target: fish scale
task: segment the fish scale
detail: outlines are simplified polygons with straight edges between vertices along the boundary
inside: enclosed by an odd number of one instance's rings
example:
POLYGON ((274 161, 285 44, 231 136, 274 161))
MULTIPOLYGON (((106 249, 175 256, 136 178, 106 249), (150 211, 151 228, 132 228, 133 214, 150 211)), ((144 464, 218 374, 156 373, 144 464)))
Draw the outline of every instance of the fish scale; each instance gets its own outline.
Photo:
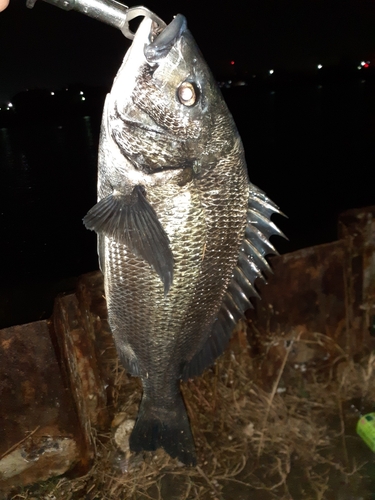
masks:
MULTIPOLYGON (((174 339, 179 336, 183 338, 184 334, 182 326, 187 312, 191 307, 193 290, 186 290, 186 280, 192 283, 198 281, 205 237, 206 226, 201 206, 199 192, 186 187, 175 186, 167 200, 163 194, 163 188, 150 193, 149 199, 157 211, 159 219, 163 227, 169 230, 174 261, 174 284, 168 295, 164 297, 162 284, 158 276, 150 270, 150 266, 142 260, 123 258, 120 262, 113 258, 113 245, 117 249, 118 244, 107 239, 106 260, 111 267, 115 261, 115 268, 108 267, 109 288, 106 292, 109 315, 114 318, 111 325, 115 338, 119 330, 132 344, 132 332, 138 332, 137 338, 133 341, 142 346, 146 343, 152 344, 155 339, 163 339, 163 350, 169 357, 173 356, 168 340, 173 339, 174 350, 179 348, 174 339), (189 206, 176 206, 174 200, 189 190, 189 206), (189 226, 189 233, 181 223, 181 219, 189 226), (118 277, 121 272, 123 279, 120 285, 118 277), (189 221, 194 221, 193 226, 189 221)), ((149 364, 159 360, 149 359, 145 360, 139 355, 142 375, 151 370, 149 364), (144 364, 148 368, 141 368, 144 364)), ((154 358, 158 357, 156 350, 154 358)))
POLYGON ((201 332, 202 327, 208 329, 212 324, 213 319, 217 314, 235 265, 246 222, 245 212, 248 199, 248 181, 246 173, 243 168, 243 163, 237 161, 237 169, 230 156, 226 160, 221 160, 216 167, 200 180, 205 187, 202 197, 202 205, 205 209, 205 216, 209 237, 206 242, 204 258, 201 265, 201 279, 197 286, 195 305, 190 310, 187 320, 191 329, 189 338, 194 338, 195 331, 197 346, 201 345, 205 339, 201 332), (224 172, 228 167, 229 163, 234 171, 236 182, 232 182, 228 190, 224 172), (215 193, 220 191, 220 197, 215 193), (223 198, 223 191, 227 193, 223 198))
POLYGON ((120 358, 128 372, 142 379, 143 393, 136 424, 130 437, 130 449, 135 452, 155 450, 161 446, 173 457, 188 465, 196 464, 195 447, 186 410, 179 388, 179 381, 198 375, 224 351, 236 322, 251 305, 249 297, 257 296, 255 281, 270 270, 264 255, 275 252, 268 240, 272 234, 281 234, 269 219, 278 209, 263 192, 249 182, 242 143, 235 125, 213 77, 186 25, 185 17, 179 15, 156 37, 150 18, 143 21, 117 75, 104 107, 99 150, 98 177, 98 202, 84 218, 85 227, 97 231, 99 260, 104 276, 109 322, 120 358))

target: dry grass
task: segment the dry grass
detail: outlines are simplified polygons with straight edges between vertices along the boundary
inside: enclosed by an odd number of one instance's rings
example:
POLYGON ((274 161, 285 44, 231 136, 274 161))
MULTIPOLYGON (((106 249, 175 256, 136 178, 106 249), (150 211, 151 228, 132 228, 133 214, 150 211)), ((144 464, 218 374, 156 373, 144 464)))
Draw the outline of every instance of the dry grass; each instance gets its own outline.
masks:
MULTIPOLYGON (((352 402, 360 399, 365 406, 375 401, 375 354, 356 365, 338 346, 332 346, 332 341, 319 333, 302 338, 298 334, 287 342, 283 338, 274 339, 262 360, 253 359, 248 350, 244 330, 246 326, 242 323, 237 334, 237 339, 218 361, 214 368, 205 372, 203 376, 187 383, 182 387, 197 447, 199 467, 187 469, 160 450, 140 456, 134 456, 124 448, 121 452, 114 442, 115 427, 106 434, 96 436, 97 459, 87 476, 71 480, 60 478, 13 495, 12 499, 88 499, 135 499, 191 500, 196 499, 286 499, 340 499, 340 487, 355 492, 364 487, 366 447, 355 436, 353 429, 358 417, 347 412, 352 402), (296 363, 296 354, 306 348, 329 352, 330 356, 318 363, 312 359, 308 362, 296 363), (270 373, 270 366, 276 367, 270 391, 261 386, 265 366, 270 373), (274 346, 278 349, 278 363, 274 363, 274 346), (354 454, 351 445, 354 440, 358 451, 354 454)), ((123 419, 135 419, 141 394, 139 382, 127 376, 115 359, 112 367, 116 374, 115 406, 117 414, 115 426, 123 419)))

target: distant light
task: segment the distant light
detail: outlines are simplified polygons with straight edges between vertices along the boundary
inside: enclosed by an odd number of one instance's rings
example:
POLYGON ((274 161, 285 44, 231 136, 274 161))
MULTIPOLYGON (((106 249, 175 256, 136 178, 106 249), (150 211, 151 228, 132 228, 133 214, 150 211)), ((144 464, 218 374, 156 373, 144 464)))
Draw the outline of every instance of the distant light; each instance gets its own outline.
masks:
POLYGON ((360 70, 362 69, 362 66, 357 66, 357 69, 360 70))
POLYGON ((84 101, 85 101, 85 97, 81 97, 81 100, 84 101))
POLYGON ((368 68, 369 66, 368 62, 367 64, 366 62, 363 66, 364 68, 368 68))
POLYGON ((318 64, 317 67, 318 69, 322 69, 323 66, 320 64, 318 64))
POLYGON ((252 74, 252 78, 256 78, 256 77, 255 73, 253 76, 252 74))
POLYGON ((65 91, 68 91, 68 88, 65 88, 65 91))
POLYGON ((52 96, 55 95, 55 94, 52 90, 50 93, 52 96))
POLYGON ((231 60, 230 63, 232 66, 235 65, 235 61, 233 60, 231 60))
POLYGON ((363 60, 360 64, 362 65, 360 66, 365 66, 366 62, 364 61, 363 60))
POLYGON ((82 91, 80 91, 80 95, 84 95, 84 92, 82 91))
POLYGON ((14 106, 13 105, 10 101, 10 103, 8 103, 8 107, 10 108, 14 106))
POLYGON ((271 70, 270 68, 269 73, 271 76, 274 72, 274 70, 272 69, 271 70))

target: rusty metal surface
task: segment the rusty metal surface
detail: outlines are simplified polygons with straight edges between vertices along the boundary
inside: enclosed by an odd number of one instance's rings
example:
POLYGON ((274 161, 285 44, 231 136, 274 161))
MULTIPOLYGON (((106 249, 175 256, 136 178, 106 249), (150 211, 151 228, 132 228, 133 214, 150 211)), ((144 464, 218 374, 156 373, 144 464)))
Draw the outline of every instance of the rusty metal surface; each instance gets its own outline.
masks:
POLYGON ((352 286, 361 297, 361 302, 360 307, 364 311, 363 326, 365 331, 369 331, 375 336, 375 206, 359 209, 349 210, 340 214, 339 221, 339 237, 346 241, 353 259, 360 262, 359 271, 354 277, 357 283, 352 286))
POLYGON ((348 211, 341 215, 339 223, 340 240, 332 243, 311 247, 270 259, 274 274, 267 285, 259 283, 259 289, 263 300, 256 301, 254 310, 248 312, 248 339, 254 355, 260 358, 260 377, 265 383, 270 382, 280 367, 287 353, 291 341, 299 340, 288 353, 288 363, 305 368, 310 363, 316 364, 325 360, 330 363, 335 359, 339 360, 349 354, 355 359, 364 355, 375 348, 375 338, 370 336, 369 329, 374 316, 375 280, 375 207, 348 211))
POLYGON ((270 259, 274 274, 270 277, 267 285, 258 284, 262 299, 257 301, 255 311, 250 311, 248 317, 256 326, 258 330, 266 330, 271 335, 277 333, 287 336, 298 328, 304 328, 309 331, 318 331, 338 341, 345 333, 345 294, 344 269, 346 261, 346 249, 343 241, 334 243, 313 247, 270 259))
POLYGON ((91 338, 102 380, 108 388, 106 397, 110 397, 110 386, 114 384, 113 366, 114 360, 117 360, 117 354, 108 322, 107 308, 106 301, 104 294, 104 286, 103 275, 99 270, 82 276, 79 280, 76 293, 78 298, 82 321, 87 334, 91 338))
POLYGON ((15 484, 19 485, 26 484, 58 474, 64 473, 80 460, 80 435, 77 431, 78 423, 73 401, 63 382, 49 333, 48 321, 40 321, 35 323, 8 328, 0 331, 0 468, 0 491, 15 484))
MULTIPOLYGON (((115 397, 115 377, 118 360, 108 322, 102 274, 98 271, 82 276, 79 280, 76 293, 57 297, 51 322, 44 321, 0 330, 0 489, 42 480, 70 469, 76 462, 87 468, 94 453, 92 430, 108 430, 111 417, 111 406, 115 397)), ((252 354, 259 367, 258 383, 266 389, 271 388, 278 373, 283 373, 279 386, 293 382, 296 370, 310 370, 315 375, 324 364, 337 367, 337 372, 348 357, 357 359, 375 348, 375 319, 375 207, 344 212, 339 218, 340 241, 304 249, 270 259, 274 272, 267 285, 256 283, 263 299, 255 302, 255 309, 247 313, 247 336, 252 354)))
POLYGON ((106 427, 108 421, 106 408, 107 400, 104 383, 99 372, 97 359, 93 344, 93 339, 85 327, 78 301, 76 294, 71 294, 58 297, 55 301, 53 317, 53 325, 61 356, 72 395, 75 401, 79 418, 89 455, 93 458, 94 446, 92 438, 92 427, 101 428, 106 427))
POLYGON ((108 430, 111 415, 107 407, 111 404, 114 384, 114 367, 117 357, 107 320, 107 312, 103 289, 103 277, 99 271, 81 277, 76 294, 62 295, 56 298, 53 316, 50 322, 44 321, 10 328, 0 331, 0 491, 42 480, 64 473, 77 463, 77 470, 85 472, 94 456, 93 431, 108 430))

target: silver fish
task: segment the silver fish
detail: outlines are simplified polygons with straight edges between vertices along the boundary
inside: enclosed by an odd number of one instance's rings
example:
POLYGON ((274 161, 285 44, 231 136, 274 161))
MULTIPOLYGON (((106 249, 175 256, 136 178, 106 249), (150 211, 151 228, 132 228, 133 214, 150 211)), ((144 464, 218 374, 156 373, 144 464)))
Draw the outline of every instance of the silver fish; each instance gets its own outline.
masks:
POLYGON ((276 252, 268 238, 273 234, 281 234, 269 217, 279 209, 260 190, 249 182, 242 143, 234 122, 212 75, 187 27, 185 16, 179 15, 159 34, 150 18, 143 20, 106 99, 103 115, 99 152, 98 179, 98 202, 83 219, 86 227, 97 232, 100 268, 104 274, 109 322, 120 358, 129 373, 142 379, 143 395, 136 424, 130 437, 130 449, 134 451, 153 450, 162 447, 172 456, 189 465, 196 464, 196 454, 188 418, 178 382, 199 374, 224 351, 236 322, 251 305, 249 297, 258 296, 253 284, 269 267, 264 255, 276 252))

